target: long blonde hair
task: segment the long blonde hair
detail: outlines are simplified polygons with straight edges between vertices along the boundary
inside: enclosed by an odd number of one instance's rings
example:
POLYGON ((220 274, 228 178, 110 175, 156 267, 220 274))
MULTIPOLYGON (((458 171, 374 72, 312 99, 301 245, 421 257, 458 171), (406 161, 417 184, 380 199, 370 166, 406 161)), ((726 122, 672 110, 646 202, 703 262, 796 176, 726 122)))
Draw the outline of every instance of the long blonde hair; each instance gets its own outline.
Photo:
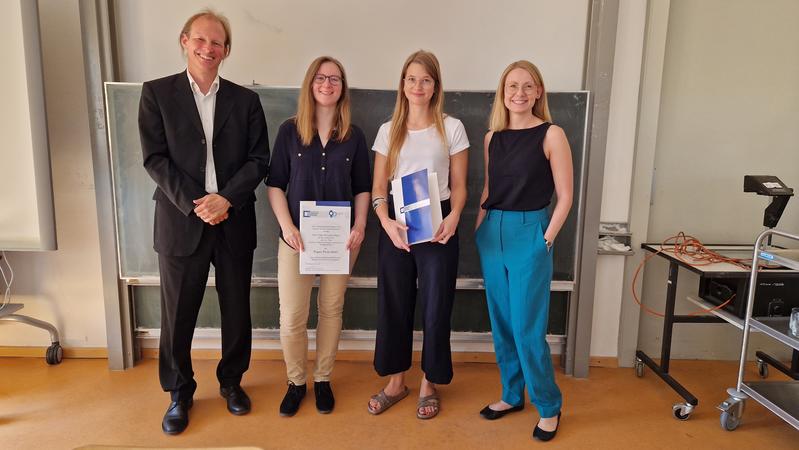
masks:
POLYGON ((329 56, 320 56, 311 63, 306 72, 299 95, 297 113, 294 119, 303 146, 309 146, 317 132, 315 121, 316 102, 313 96, 313 88, 314 78, 322 64, 330 62, 336 65, 341 74, 341 95, 336 106, 337 113, 334 120, 334 133, 331 137, 340 142, 347 140, 351 133, 351 119, 350 96, 345 72, 342 64, 334 58, 329 56))
POLYGON ((434 92, 430 102, 430 109, 433 115, 436 128, 446 146, 446 136, 444 126, 444 114, 443 110, 444 94, 441 78, 441 72, 439 62, 433 53, 423 50, 419 50, 410 55, 406 60, 403 66, 399 83, 396 102, 393 114, 389 136, 387 172, 389 179, 393 178, 396 169, 399 154, 408 133, 407 126, 409 103, 404 93, 405 76, 409 66, 413 63, 420 64, 432 78, 434 82, 434 92))
POLYGON ((541 119, 547 122, 552 122, 552 120, 548 106, 547 95, 542 76, 538 68, 532 63, 526 60, 521 60, 512 63, 505 69, 501 76, 494 100, 489 122, 489 129, 492 131, 502 131, 508 127, 509 119, 508 111, 504 103, 505 91, 505 82, 508 75, 513 69, 520 68, 526 70, 532 77, 535 84, 541 88, 541 96, 536 100, 532 110, 532 114, 541 119))

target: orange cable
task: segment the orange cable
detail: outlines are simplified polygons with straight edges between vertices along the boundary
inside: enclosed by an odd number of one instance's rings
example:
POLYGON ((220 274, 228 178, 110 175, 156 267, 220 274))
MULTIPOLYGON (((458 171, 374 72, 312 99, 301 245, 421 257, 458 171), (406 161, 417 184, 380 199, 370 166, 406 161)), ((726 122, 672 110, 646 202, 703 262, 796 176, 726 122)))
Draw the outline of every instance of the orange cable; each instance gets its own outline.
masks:
MULTIPOLYGON (((744 259, 726 257, 706 247, 697 239, 680 231, 678 234, 665 239, 661 244, 659 250, 646 256, 638 266, 633 276, 631 288, 634 300, 642 310, 652 315, 663 318, 665 314, 652 310, 642 303, 636 292, 635 287, 640 271, 649 260, 661 253, 672 253, 675 258, 688 265, 699 267, 721 262, 726 262, 747 269, 751 268, 744 259), (685 256, 691 257, 691 261, 686 260, 685 256)), ((689 317, 713 312, 724 307, 734 299, 737 294, 733 294, 730 298, 719 305, 709 309, 702 308, 688 313, 689 317)))

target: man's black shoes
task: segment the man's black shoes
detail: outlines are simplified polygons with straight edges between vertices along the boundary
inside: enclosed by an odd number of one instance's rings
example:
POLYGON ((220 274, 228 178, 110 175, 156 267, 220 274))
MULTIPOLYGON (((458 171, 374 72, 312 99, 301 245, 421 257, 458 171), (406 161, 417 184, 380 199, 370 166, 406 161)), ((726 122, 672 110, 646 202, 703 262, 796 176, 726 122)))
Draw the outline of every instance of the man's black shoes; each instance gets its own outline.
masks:
POLYGON ((162 421, 162 429, 165 434, 175 435, 181 433, 187 428, 189 421, 189 416, 188 412, 191 408, 193 404, 192 398, 186 401, 175 401, 171 402, 166 412, 162 421))
MULTIPOLYGON (((189 411, 193 405, 193 399, 181 400, 171 402, 162 420, 162 429, 164 433, 171 435, 179 434, 187 428, 189 421, 189 411)), ((232 414, 239 415, 247 414, 251 408, 251 403, 249 397, 239 385, 220 388, 220 393, 222 397, 226 399, 228 409, 232 414)))
POLYGON ((290 417, 295 415, 299 408, 301 401, 306 394, 306 386, 305 384, 298 386, 289 381, 288 384, 288 389, 280 405, 280 415, 284 417, 290 417))
POLYGON ((227 408, 229 412, 235 415, 243 415, 249 413, 251 409, 251 402, 248 396, 240 385, 232 385, 234 386, 222 387, 220 389, 220 395, 227 400, 227 408))
POLYGON ((314 390, 316 401, 316 407, 319 413, 326 414, 332 412, 335 402, 331 387, 329 381, 314 382, 314 390))

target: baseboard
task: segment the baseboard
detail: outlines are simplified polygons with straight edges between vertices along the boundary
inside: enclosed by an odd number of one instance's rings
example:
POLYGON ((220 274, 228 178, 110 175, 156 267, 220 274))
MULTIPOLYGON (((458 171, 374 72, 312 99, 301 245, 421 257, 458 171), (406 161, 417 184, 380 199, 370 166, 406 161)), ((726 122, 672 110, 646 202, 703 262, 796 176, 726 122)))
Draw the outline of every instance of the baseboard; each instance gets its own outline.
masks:
MULTIPOLYGON (((73 347, 63 349, 65 359, 107 359, 108 353, 106 348, 73 347)), ((0 357, 22 357, 43 358, 48 347, 0 346, 0 357)), ((495 354, 490 351, 456 351, 452 353, 453 362, 495 363, 495 354)), ((373 361, 373 350, 339 350, 336 359, 342 361, 373 361)), ((256 349, 252 351, 252 360, 283 360, 281 349, 256 349)), ((219 349, 205 348, 193 348, 192 353, 192 358, 202 360, 218 360, 221 356, 219 349)), ((618 368, 618 357, 589 357, 589 367, 618 368)), ((158 348, 142 348, 142 357, 148 359, 158 359, 158 348)), ((421 361, 421 351, 413 351, 413 362, 421 361)), ((553 354, 553 361, 557 366, 560 354, 553 354)), ((309 354, 309 359, 315 359, 315 351, 311 350, 309 354)))
MULTIPOLYGON (((101 348, 74 347, 63 349, 65 359, 107 359, 108 355, 107 349, 101 348)), ((453 362, 464 363, 496 363, 494 352, 478 351, 460 351, 452 353, 453 362)), ((0 357, 21 357, 44 358, 47 347, 32 347, 0 346, 0 357)), ((340 361, 364 361, 369 362, 373 360, 373 350, 339 350, 336 359, 340 361)), ((251 360, 256 361, 281 361, 283 357, 281 349, 253 349, 251 360)), ((221 357, 221 353, 218 349, 204 348, 193 348, 192 353, 192 358, 200 360, 217 360, 221 357)), ((589 367, 614 368, 619 368, 617 357, 590 357, 589 367)), ((142 358, 149 359, 158 359, 158 348, 142 348, 142 358)), ((413 361, 418 363, 421 359, 421 351, 413 351, 413 361)), ((552 354, 553 362, 557 367, 559 363, 560 354, 552 354)), ((309 359, 315 359, 315 351, 311 350, 309 354, 309 359)))
MULTIPOLYGON (((106 348, 82 347, 73 347, 71 348, 63 348, 63 358, 88 359, 108 359, 108 352, 106 348)), ((0 357, 40 357, 44 358, 48 347, 30 347, 8 346, 0 346, 0 357)))
POLYGON ((590 356, 589 359, 589 367, 612 368, 618 368, 619 366, 617 357, 590 356))
MULTIPOLYGON (((65 359, 108 359, 108 349, 75 347, 63 349, 65 359)), ((0 346, 0 357, 20 357, 43 358, 48 347, 30 347, 0 346)), ((452 353, 453 362, 496 363, 494 352, 477 351, 458 351, 452 353)), ((342 361, 373 361, 373 350, 339 350, 336 359, 342 361)), ((283 356, 281 349, 253 349, 251 360, 256 361, 261 360, 265 361, 282 360, 283 356)), ((218 360, 221 356, 219 349, 204 348, 193 348, 192 357, 199 360, 218 360)), ((590 357, 589 367, 618 368, 618 357, 590 357)), ((142 358, 149 359, 158 359, 158 348, 142 348, 142 358)), ((418 363, 421 359, 421 352, 416 350, 413 354, 413 361, 418 363)), ((560 356, 559 354, 553 354, 553 363, 557 366, 560 356)), ((313 360, 315 356, 315 351, 309 350, 309 359, 313 360)))

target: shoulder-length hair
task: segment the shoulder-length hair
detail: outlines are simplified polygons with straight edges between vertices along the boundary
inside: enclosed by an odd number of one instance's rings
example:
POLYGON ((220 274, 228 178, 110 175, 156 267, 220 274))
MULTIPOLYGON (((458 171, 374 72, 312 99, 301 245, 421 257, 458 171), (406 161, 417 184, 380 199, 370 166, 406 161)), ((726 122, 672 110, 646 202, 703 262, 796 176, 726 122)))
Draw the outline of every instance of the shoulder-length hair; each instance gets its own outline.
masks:
POLYGON ((541 88, 541 96, 536 100, 532 110, 533 115, 547 122, 553 122, 548 107, 547 94, 541 73, 537 67, 532 63, 526 60, 521 60, 512 63, 506 68, 502 74, 497 88, 489 121, 489 129, 492 131, 501 131, 507 128, 509 123, 509 114, 504 102, 505 92, 505 82, 508 75, 513 69, 520 68, 526 70, 532 77, 535 84, 541 88))
POLYGON ((399 83, 396 102, 391 121, 391 127, 389 135, 388 161, 387 172, 389 179, 393 178, 397 165, 398 157, 407 135, 407 123, 409 108, 409 103, 404 91, 405 77, 409 66, 413 63, 420 64, 434 81, 434 92, 429 106, 433 116, 436 128, 446 146, 446 135, 444 127, 444 114, 443 109, 444 93, 439 62, 433 53, 423 50, 419 50, 410 55, 406 60, 403 66, 399 83))
POLYGON ((336 106, 336 111, 331 138, 339 142, 347 140, 351 134, 351 116, 350 97, 346 75, 343 65, 333 57, 327 56, 320 56, 311 63, 306 72, 299 95, 297 113, 294 120, 303 146, 309 146, 317 132, 315 116, 316 103, 313 94, 313 88, 314 78, 323 63, 330 62, 336 65, 341 74, 341 95, 336 106))

